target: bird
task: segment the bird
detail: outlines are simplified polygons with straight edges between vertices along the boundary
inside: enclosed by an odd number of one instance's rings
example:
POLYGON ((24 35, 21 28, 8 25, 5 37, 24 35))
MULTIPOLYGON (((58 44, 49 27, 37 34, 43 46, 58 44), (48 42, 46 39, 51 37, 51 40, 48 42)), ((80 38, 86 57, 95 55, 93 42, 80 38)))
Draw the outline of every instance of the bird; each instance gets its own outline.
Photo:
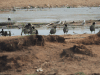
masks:
POLYGON ((16 11, 16 9, 17 8, 13 7, 12 11, 16 11))
POLYGON ((57 24, 61 24, 61 21, 55 21, 57 22, 47 24, 46 26, 51 26, 57 24))
POLYGON ((36 27, 32 26, 32 34, 36 34, 37 35, 38 34, 38 30, 34 28, 36 27))
POLYGON ((27 6, 27 12, 29 8, 30 10, 31 6, 29 6, 31 5, 27 6))
POLYGON ((23 28, 29 29, 31 26, 31 24, 30 23, 26 24, 27 25, 23 28))
POLYGON ((67 35, 68 31, 68 28, 66 23, 63 29, 64 35, 66 33, 67 35))
POLYGON ((23 31, 25 35, 28 34, 38 34, 38 30, 36 29, 35 28, 31 23, 27 23, 29 24, 26 24, 26 26, 22 28, 22 29, 21 36, 23 31))
POLYGON ((11 36, 11 32, 9 30, 9 36, 11 36))
POLYGON ((62 24, 63 26, 66 22, 67 21, 62 21, 61 25, 62 24))
POLYGON ((60 21, 56 21, 56 22, 53 23, 56 24, 60 23, 60 21))
POLYGON ((11 19, 9 15, 8 17, 8 21, 11 21, 11 19))
POLYGON ((38 30, 36 30, 36 34, 38 34, 38 30))
POLYGON ((11 20, 10 16, 8 16, 8 28, 10 24, 11 26, 11 23, 9 23, 11 20))
POLYGON ((95 23, 94 21, 90 27, 90 28, 91 34, 93 30, 95 34, 95 23))
POLYGON ((49 27, 47 26, 52 26, 53 24, 54 23, 50 23, 45 26, 49 27))
POLYGON ((82 23, 82 25, 85 25, 85 19, 82 23))
POLYGON ((50 34, 55 34, 56 32, 56 26, 53 26, 55 27, 50 30, 50 34))
POLYGON ((19 30, 20 28, 21 30, 22 26, 17 26, 19 30))

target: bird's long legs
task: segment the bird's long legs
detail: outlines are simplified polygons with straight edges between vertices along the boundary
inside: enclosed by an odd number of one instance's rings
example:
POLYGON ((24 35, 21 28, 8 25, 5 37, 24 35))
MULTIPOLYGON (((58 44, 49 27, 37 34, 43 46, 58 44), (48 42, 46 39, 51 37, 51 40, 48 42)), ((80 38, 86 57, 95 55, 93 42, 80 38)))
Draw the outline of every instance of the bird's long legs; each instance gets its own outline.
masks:
POLYGON ((21 31, 21 35, 22 37, 22 33, 21 31))

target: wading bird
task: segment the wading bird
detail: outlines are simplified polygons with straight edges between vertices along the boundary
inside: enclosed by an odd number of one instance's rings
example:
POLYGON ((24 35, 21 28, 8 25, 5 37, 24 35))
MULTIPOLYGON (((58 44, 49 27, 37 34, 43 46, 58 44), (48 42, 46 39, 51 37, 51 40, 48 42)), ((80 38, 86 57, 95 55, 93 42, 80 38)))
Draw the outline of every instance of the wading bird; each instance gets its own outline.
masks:
POLYGON ((16 11, 16 9, 17 8, 13 7, 12 11, 16 11))
MULTIPOLYGON (((12 21, 11 20, 10 16, 8 16, 8 22, 12 21)), ((10 23, 8 23, 8 28, 9 26, 10 25, 12 24, 10 23)))
POLYGON ((68 31, 68 28, 66 23, 63 29, 64 35, 66 33, 67 35, 68 31))
POLYGON ((8 21, 11 21, 11 19, 9 15, 8 17, 8 21))
POLYGON ((56 32, 56 26, 53 26, 55 27, 50 30, 50 34, 55 34, 56 32))
POLYGON ((30 30, 30 34, 38 34, 38 30, 34 28, 36 27, 32 26, 32 29, 30 30))
POLYGON ((85 25, 85 19, 82 23, 82 25, 85 25))
POLYGON ((36 30, 34 26, 33 26, 29 23, 27 23, 29 24, 22 28, 21 36, 24 31, 25 36, 27 34, 38 34, 38 30, 36 30))
POLYGON ((90 27, 90 28, 91 34, 93 30, 95 34, 95 23, 94 21, 90 27))

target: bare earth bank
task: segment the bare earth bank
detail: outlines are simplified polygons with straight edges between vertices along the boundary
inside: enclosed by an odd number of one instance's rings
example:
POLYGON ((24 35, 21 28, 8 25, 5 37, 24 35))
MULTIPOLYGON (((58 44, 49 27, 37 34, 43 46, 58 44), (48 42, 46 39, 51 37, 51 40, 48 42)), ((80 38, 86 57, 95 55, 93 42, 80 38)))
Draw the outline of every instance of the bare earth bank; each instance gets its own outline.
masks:
POLYGON ((16 7, 27 7, 29 5, 36 7, 57 7, 68 6, 72 7, 85 6, 90 6, 88 7, 96 6, 94 7, 99 6, 100 6, 100 0, 8 0, 10 1, 6 0, 0 0, 0 7, 1 9, 5 8, 3 9, 11 8, 15 6, 16 7))
POLYGON ((82 72, 86 74, 87 75, 99 75, 100 73, 100 45, 100 33, 97 35, 93 34, 89 34, 71 35, 62 35, 58 36, 54 35, 42 36, 41 35, 35 36, 19 37, 21 36, 12 36, 8 38, 9 37, 0 37, 0 74, 4 74, 19 75, 29 75, 27 74, 38 75, 73 75, 78 72, 82 72), (39 68, 43 69, 40 72, 39 70, 38 72, 39 68), (37 37, 37 42, 36 40, 37 37))

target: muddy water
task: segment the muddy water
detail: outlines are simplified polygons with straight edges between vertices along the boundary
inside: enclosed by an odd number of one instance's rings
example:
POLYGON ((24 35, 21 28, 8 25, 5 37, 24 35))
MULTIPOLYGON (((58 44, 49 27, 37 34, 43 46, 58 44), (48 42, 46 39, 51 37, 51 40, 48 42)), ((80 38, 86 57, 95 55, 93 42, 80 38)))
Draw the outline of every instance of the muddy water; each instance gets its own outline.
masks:
POLYGON ((9 16, 11 17, 13 21, 22 22, 49 22, 61 20, 59 21, 66 21, 64 20, 69 21, 82 20, 86 19, 84 20, 91 20, 89 19, 93 20, 97 20, 100 19, 100 7, 85 7, 83 8, 49 8, 51 9, 47 8, 42 8, 44 9, 39 8, 29 9, 27 12, 27 9, 16 9, 18 10, 14 12, 10 11, 12 12, 0 13, 0 22, 4 22, 7 21, 8 16, 9 16))

